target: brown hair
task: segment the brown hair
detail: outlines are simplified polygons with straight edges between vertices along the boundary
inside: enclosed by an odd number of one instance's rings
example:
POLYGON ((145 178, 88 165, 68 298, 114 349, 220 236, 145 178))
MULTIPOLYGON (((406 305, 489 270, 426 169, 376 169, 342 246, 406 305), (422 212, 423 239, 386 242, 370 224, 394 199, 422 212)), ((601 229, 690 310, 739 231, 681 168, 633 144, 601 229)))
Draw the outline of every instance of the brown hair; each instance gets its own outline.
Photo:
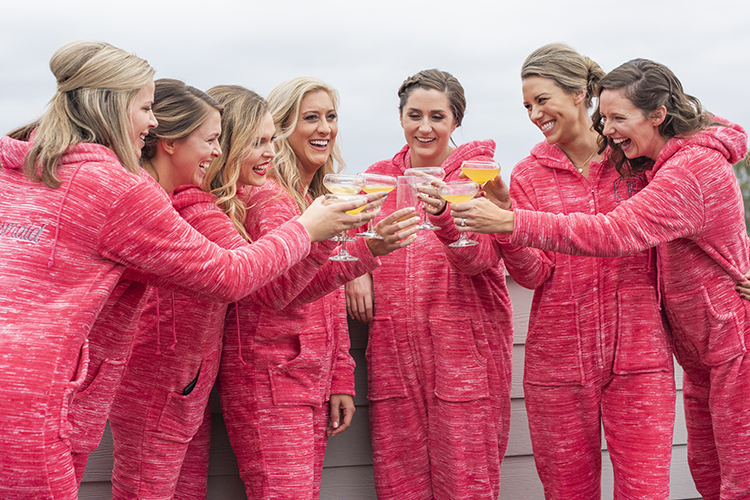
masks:
POLYGON ((403 114, 403 109, 409 97, 414 90, 418 88, 437 90, 446 94, 457 127, 461 125, 465 113, 466 105, 466 100, 464 94, 464 90, 459 81, 451 74, 447 72, 434 69, 420 71, 420 72, 407 78, 400 87, 397 94, 399 98, 399 111, 403 114))
MULTIPOLYGON (((57 188, 61 182, 57 174, 57 168, 63 155, 70 147, 80 143, 93 143, 102 145, 112 150, 124 168, 137 175, 140 171, 138 159, 129 137, 129 122, 128 109, 135 97, 153 78, 154 70, 145 60, 106 43, 93 41, 74 41, 64 45, 55 52, 50 61, 50 68, 57 81, 57 90, 50 102, 47 110, 38 122, 33 144, 24 162, 23 172, 31 179, 44 182, 48 187, 57 188)), ((19 136, 28 131, 29 126, 14 130, 19 136)))
POLYGON ((580 54, 568 45, 561 43, 551 43, 538 48, 527 57, 522 66, 521 75, 522 80, 532 76, 537 76, 549 79, 553 81, 568 94, 574 94, 581 91, 586 91, 584 103, 588 109, 592 106, 592 100, 596 93, 599 81, 606 75, 599 65, 589 58, 580 54))
POLYGON ((158 127, 149 130, 142 153, 143 158, 152 159, 156 155, 157 143, 161 141, 184 139, 201 126, 208 118, 212 110, 223 113, 223 106, 217 101, 206 93, 179 80, 164 78, 155 81, 155 87, 153 113, 158 122, 158 127))
MULTIPOLYGON (((678 136, 688 136, 700 131, 711 125, 717 125, 710 113, 704 111, 698 99, 684 92, 681 82, 677 78, 666 66, 647 59, 632 59, 613 70, 600 81, 598 94, 605 90, 620 90, 647 118, 662 105, 666 107, 666 116, 663 122, 659 125, 658 130, 661 136, 668 139, 678 136)), ((612 158, 620 174, 638 173, 650 168, 651 160, 645 157, 628 160, 620 147, 603 135, 604 126, 598 105, 592 118, 595 129, 600 135, 601 152, 609 145, 613 151, 612 158)))

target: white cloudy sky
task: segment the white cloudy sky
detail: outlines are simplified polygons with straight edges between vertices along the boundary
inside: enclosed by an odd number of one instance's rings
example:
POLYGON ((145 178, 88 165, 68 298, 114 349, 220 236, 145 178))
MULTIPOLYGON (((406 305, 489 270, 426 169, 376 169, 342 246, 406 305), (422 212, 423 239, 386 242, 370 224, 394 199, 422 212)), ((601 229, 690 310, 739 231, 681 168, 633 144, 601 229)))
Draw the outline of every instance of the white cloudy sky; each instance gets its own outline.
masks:
POLYGON ((186 0, 152 1, 20 0, 3 4, 0 37, 0 134, 39 116, 54 91, 54 81, 47 64, 57 46, 74 39, 101 39, 147 59, 162 77, 178 78, 204 90, 216 84, 241 84, 264 95, 283 80, 302 75, 316 76, 338 88, 341 94, 339 137, 350 173, 361 171, 375 161, 392 156, 405 142, 398 122, 396 89, 406 77, 422 69, 435 67, 452 72, 464 85, 468 103, 464 125, 454 135, 455 142, 491 138, 498 144, 496 157, 507 174, 542 136, 529 122, 521 103, 519 70, 526 55, 546 42, 565 41, 609 70, 630 59, 643 56, 664 63, 678 75, 687 91, 700 99, 709 110, 750 128, 750 3, 745 0, 626 0, 618 2, 571 0, 425 0, 320 1, 272 0, 186 0))

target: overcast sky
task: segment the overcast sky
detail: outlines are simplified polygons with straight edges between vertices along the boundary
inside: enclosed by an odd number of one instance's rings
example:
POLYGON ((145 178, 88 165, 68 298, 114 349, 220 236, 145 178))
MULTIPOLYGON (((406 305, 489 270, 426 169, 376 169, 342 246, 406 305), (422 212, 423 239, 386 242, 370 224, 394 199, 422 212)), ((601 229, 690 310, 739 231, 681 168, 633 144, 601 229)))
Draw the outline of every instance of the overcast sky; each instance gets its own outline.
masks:
POLYGON ((467 110, 463 126, 453 135, 456 143, 489 138, 497 141, 497 156, 505 176, 543 135, 530 123, 522 104, 519 69, 527 54, 545 43, 563 41, 596 61, 607 71, 634 57, 650 58, 669 66, 681 80, 687 92, 697 96, 710 111, 750 128, 750 1, 630 0, 622 2, 546 0, 485 1, 465 0, 392 0, 315 2, 286 0, 137 1, 19 0, 3 3, 0 36, 0 134, 39 116, 54 91, 54 79, 47 64, 54 50, 67 41, 78 39, 100 39, 147 59, 161 77, 177 78, 204 90, 218 84, 240 84, 265 95, 278 83, 298 75, 316 76, 337 88, 341 95, 339 138, 349 172, 360 172, 377 160, 392 157, 405 142, 398 120, 396 91, 403 80, 417 71, 435 67, 453 73, 466 88, 467 110))

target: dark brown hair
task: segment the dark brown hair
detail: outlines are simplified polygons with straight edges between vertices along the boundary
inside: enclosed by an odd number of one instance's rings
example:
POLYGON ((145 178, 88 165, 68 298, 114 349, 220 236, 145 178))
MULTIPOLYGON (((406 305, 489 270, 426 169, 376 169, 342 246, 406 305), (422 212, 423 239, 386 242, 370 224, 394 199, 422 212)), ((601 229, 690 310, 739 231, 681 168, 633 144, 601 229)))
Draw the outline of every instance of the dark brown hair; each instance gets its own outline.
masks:
POLYGON ((466 102, 463 88, 459 82, 454 76, 447 72, 434 69, 430 69, 421 71, 405 80, 398 90, 399 101, 399 111, 402 113, 410 94, 417 88, 432 89, 445 93, 447 97, 457 126, 460 126, 466 109, 466 102))

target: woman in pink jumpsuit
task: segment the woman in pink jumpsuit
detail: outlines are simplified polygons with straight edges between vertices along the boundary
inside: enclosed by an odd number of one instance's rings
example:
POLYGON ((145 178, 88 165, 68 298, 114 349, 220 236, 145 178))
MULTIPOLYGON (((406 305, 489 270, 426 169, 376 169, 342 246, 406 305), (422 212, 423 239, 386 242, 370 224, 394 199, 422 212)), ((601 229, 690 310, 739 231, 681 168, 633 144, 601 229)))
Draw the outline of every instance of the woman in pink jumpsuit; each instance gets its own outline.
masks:
MULTIPOLYGON (((510 400, 512 333, 512 312, 501 259, 492 238, 472 234, 481 244, 460 249, 447 246, 459 237, 444 201, 421 194, 426 211, 440 213, 429 219, 441 229, 420 232, 414 244, 383 259, 383 265, 347 288, 351 315, 370 322, 367 352, 371 427, 376 491, 379 499, 495 499, 499 496, 500 466, 507 444, 510 421, 510 400), (374 315, 369 318, 370 304, 374 305, 374 315)), ((493 141, 473 141, 454 148, 450 143, 450 135, 461 123, 466 103, 460 83, 450 73, 427 69, 407 79, 399 89, 401 122, 407 145, 392 158, 371 165, 366 172, 399 177, 409 167, 440 166, 446 171, 446 181, 457 180, 463 160, 492 160, 495 146, 493 141)), ((386 215, 396 207, 395 197, 388 198, 382 208, 386 215)))
MULTIPOLYGON (((354 362, 349 353, 349 340, 341 285, 379 265, 379 256, 412 242, 415 229, 408 229, 410 221, 394 224, 398 217, 410 211, 405 209, 377 226, 385 240, 359 240, 349 246, 350 253, 360 258, 358 262, 336 262, 327 260, 335 245, 332 241, 322 252, 314 253, 288 274, 230 307, 226 319, 224 348, 218 380, 222 409, 229 436, 249 499, 318 499, 327 438, 348 429, 354 412, 354 362)), ((304 77, 284 82, 271 91, 268 98, 279 138, 275 166, 268 183, 250 192, 248 202, 252 210, 244 225, 252 238, 259 238, 306 210, 312 198, 326 192, 321 179, 334 171, 335 162, 342 164, 337 144, 337 91, 315 79, 304 77)))
POLYGON ((735 292, 736 282, 744 282, 749 260, 742 196, 731 165, 747 153, 747 135, 741 127, 719 119, 703 111, 698 100, 684 93, 680 82, 664 65, 636 58, 612 71, 600 83, 600 104, 593 121, 612 149, 613 163, 625 172, 644 173, 650 184, 608 214, 552 214, 518 209, 514 214, 500 210, 487 200, 456 206, 452 215, 466 219, 467 227, 484 232, 513 232, 513 242, 566 253, 612 257, 641 251, 655 246, 661 298, 670 325, 675 355, 684 370, 683 393, 688 431, 688 459, 697 489, 705 499, 735 500, 750 497, 750 365, 746 351, 748 303, 735 292))
MULTIPOLYGON (((524 376, 524 392, 535 462, 548 499, 599 499, 601 495, 601 429, 602 425, 614 473, 614 499, 668 499, 675 401, 675 389, 671 353, 658 300, 655 265, 650 249, 627 256, 611 259, 569 256, 552 252, 537 254, 537 259, 515 260, 507 253, 504 260, 511 275, 520 285, 535 289, 526 344, 524 376)), ((594 130, 588 113, 597 83, 605 75, 596 63, 563 44, 550 44, 537 49, 525 60, 522 70, 524 104, 531 120, 547 139, 533 147, 531 155, 517 164, 511 178, 510 193, 516 208, 556 213, 608 213, 642 189, 646 182, 642 174, 622 178, 609 160, 610 150, 598 152, 598 133, 594 130)))
POLYGON ((86 375, 88 356, 87 335, 126 266, 136 267, 191 290, 224 301, 236 300, 288 269, 308 253, 311 241, 323 240, 345 228, 358 227, 362 217, 343 214, 358 203, 323 206, 321 201, 310 211, 258 244, 231 251, 214 246, 176 215, 165 194, 148 176, 141 175, 137 160, 147 131, 157 125, 150 108, 153 102, 153 69, 143 60, 103 42, 69 42, 54 54, 49 64, 57 80, 57 91, 29 142, 0 138, 0 285, 0 387, 4 403, 0 407, 0 498, 76 499, 77 485, 69 439, 71 428, 68 413, 70 402, 86 375))

